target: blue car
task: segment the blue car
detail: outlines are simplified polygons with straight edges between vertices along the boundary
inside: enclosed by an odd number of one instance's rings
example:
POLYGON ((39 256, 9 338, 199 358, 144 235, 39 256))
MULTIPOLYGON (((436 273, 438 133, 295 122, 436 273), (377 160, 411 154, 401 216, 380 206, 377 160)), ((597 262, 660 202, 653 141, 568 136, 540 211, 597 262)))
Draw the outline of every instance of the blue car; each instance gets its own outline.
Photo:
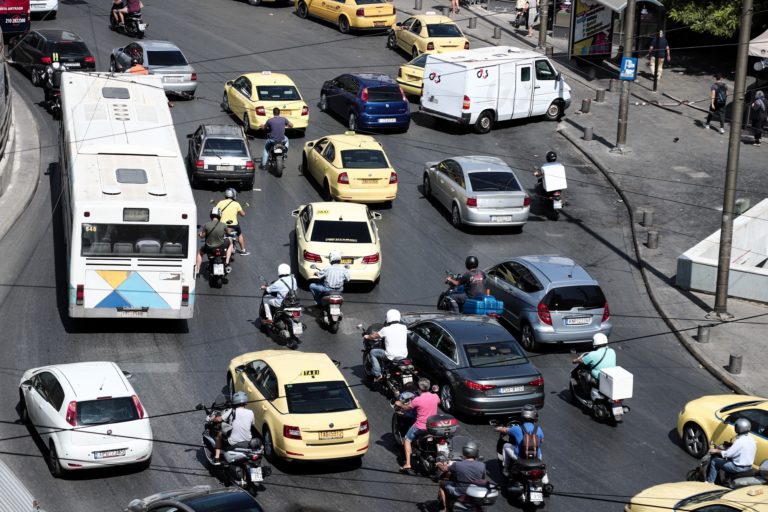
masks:
POLYGON ((324 83, 321 92, 320 109, 345 119, 349 130, 390 130, 406 132, 410 123, 409 104, 407 98, 395 80, 387 75, 375 73, 363 73, 359 74, 344 74, 324 83))

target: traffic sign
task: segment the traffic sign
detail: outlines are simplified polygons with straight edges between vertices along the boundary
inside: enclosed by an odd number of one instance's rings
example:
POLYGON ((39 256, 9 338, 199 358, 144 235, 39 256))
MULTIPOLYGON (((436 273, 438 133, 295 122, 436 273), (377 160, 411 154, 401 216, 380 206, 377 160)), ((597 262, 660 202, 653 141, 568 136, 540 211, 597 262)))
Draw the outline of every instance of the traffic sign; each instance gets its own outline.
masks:
POLYGON ((621 63, 620 73, 619 78, 621 80, 628 80, 633 81, 636 79, 637 71, 637 67, 638 59, 634 57, 623 57, 621 63))

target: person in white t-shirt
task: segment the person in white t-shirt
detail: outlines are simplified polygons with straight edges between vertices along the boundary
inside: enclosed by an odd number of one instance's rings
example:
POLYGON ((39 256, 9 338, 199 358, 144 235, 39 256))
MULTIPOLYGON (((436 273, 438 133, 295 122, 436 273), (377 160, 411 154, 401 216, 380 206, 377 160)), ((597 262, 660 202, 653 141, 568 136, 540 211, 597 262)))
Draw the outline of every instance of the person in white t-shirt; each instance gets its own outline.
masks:
POLYGON ((216 437, 216 445, 214 457, 214 465, 220 465, 220 454, 225 445, 225 440, 229 447, 247 447, 252 439, 252 427, 254 423, 254 413, 245 407, 248 402, 248 397, 245 392, 239 391, 234 394, 231 401, 232 408, 225 410, 221 415, 214 417, 214 422, 223 424, 219 431, 216 437), (224 427, 223 423, 228 425, 229 428, 224 427))
POLYGON ((381 361, 385 358, 390 361, 398 359, 403 359, 408 357, 407 341, 407 328, 404 324, 400 323, 401 315, 399 311, 395 309, 389 309, 386 314, 386 323, 384 327, 377 331, 365 336, 366 339, 384 339, 384 344, 385 348, 378 348, 372 349, 369 353, 370 362, 375 383, 382 379, 381 361))
POLYGON ((712 457, 709 465, 707 477, 707 482, 715 483, 719 469, 731 474, 743 472, 751 469, 755 459, 757 449, 755 440, 749 435, 751 428, 751 422, 745 418, 738 418, 734 425, 737 436, 730 447, 725 450, 714 448, 708 452, 712 455, 719 455, 719 457, 712 457))

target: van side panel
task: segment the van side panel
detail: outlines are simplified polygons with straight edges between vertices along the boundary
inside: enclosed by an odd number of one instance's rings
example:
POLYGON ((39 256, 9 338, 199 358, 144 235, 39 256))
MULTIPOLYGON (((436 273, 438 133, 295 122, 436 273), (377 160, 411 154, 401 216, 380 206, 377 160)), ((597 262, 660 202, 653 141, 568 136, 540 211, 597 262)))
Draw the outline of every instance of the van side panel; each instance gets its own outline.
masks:
POLYGON ((530 117, 532 108, 534 86, 533 77, 534 72, 532 61, 527 60, 516 65, 515 84, 514 109, 513 118, 517 119, 530 117))
POLYGON ((500 65, 494 65, 487 66, 481 63, 475 63, 472 68, 467 70, 467 82, 468 86, 465 95, 467 95, 470 101, 470 108, 471 114, 470 123, 474 123, 483 111, 490 110, 494 112, 494 118, 498 117, 498 98, 500 74, 500 65))
POLYGON ((502 121, 512 119, 515 106, 516 80, 516 63, 512 62, 508 62, 500 65, 500 78, 498 82, 498 107, 497 120, 502 121))
POLYGON ((453 118, 460 119, 462 114, 462 105, 465 87, 464 81, 466 74, 464 67, 452 63, 444 62, 430 56, 427 60, 424 70, 423 89, 421 100, 422 107, 439 114, 453 118))

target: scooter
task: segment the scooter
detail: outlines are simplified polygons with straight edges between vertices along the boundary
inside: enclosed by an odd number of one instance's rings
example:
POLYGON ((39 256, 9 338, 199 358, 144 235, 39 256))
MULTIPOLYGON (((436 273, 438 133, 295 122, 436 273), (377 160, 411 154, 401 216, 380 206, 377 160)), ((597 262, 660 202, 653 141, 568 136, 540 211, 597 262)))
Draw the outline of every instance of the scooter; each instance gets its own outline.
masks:
MULTIPOLYGON (((284 342, 287 347, 293 350, 298 348, 300 341, 299 336, 301 336, 306 327, 301 321, 301 317, 303 309, 298 298, 295 294, 285 296, 280 306, 272 309, 272 323, 265 322, 266 317, 263 302, 260 306, 259 313, 261 328, 271 337, 276 337, 284 342)), ((262 283, 267 284, 266 280, 260 275, 262 283)), ((263 295, 266 296, 266 290, 263 295)))
POLYGON ((111 14, 109 17, 110 22, 109 26, 111 30, 121 33, 130 37, 134 37, 138 39, 144 38, 146 29, 148 28, 148 24, 144 23, 143 20, 141 10, 133 13, 124 14, 124 25, 120 25, 111 14))
MULTIPOLYGON (((61 77, 65 67, 58 61, 47 66, 41 79, 43 86, 45 95, 44 104, 46 108, 56 120, 60 119, 61 113, 61 77)), ((33 70, 32 73, 39 73, 39 71, 33 70)))
MULTIPOLYGON (((397 397, 405 389, 406 385, 416 382, 418 379, 418 371, 414 368, 413 361, 409 358, 390 361, 380 361, 382 373, 382 378, 378 384, 384 388, 390 396, 397 397)), ((376 348, 383 348, 383 340, 379 339, 375 340, 367 339, 364 336, 376 331, 382 328, 382 324, 372 324, 366 330, 360 323, 357 328, 363 331, 363 366, 364 372, 367 378, 373 379, 373 372, 370 360, 370 351, 376 348)))
POLYGON ((590 369, 585 365, 580 363, 571 371, 570 378, 570 391, 573 398, 579 405, 588 410, 597 421, 604 421, 614 425, 622 422, 625 414, 630 411, 630 407, 624 405, 623 400, 613 400, 601 393, 595 385, 590 385, 588 393, 585 385, 590 369))
MULTIPOLYGON (((486 295, 479 298, 467 298, 463 306, 460 310, 462 314, 472 314, 485 315, 496 318, 502 314, 503 310, 503 302, 498 300, 487 290, 486 295)), ((453 311, 453 306, 457 303, 451 296, 455 293, 460 294, 464 293, 464 285, 453 285, 449 279, 458 280, 463 276, 460 274, 454 274, 447 270, 445 272, 446 276, 445 280, 446 288, 439 297, 437 303, 437 310, 453 311)))
MULTIPOLYGON (((766 485, 768 482, 768 458, 762 462, 757 470, 750 468, 749 470, 734 474, 720 470, 717 475, 715 484, 735 489, 755 485, 766 485)), ((708 452, 699 461, 696 467, 689 471, 686 475, 686 481, 706 481, 707 473, 712 456, 708 452)), ((723 445, 718 448, 723 449, 723 445)))
POLYGON ((274 142, 270 147, 268 152, 267 169, 272 169, 276 177, 281 177, 285 168, 285 161, 287 157, 287 148, 283 142, 274 142))
MULTIPOLYGON (((567 204, 562 195, 562 189, 553 189, 547 190, 544 181, 544 173, 547 169, 543 167, 542 169, 538 169, 532 174, 539 179, 537 180, 536 188, 537 196, 542 200, 546 207, 547 215, 551 220, 556 221, 559 219, 561 210, 567 204)), ((565 179, 564 170, 563 171, 563 184, 565 179)))
MULTIPOLYGON (((458 499, 450 495, 446 495, 447 505, 448 512, 481 512, 494 505, 500 494, 500 487, 496 484, 489 480, 474 482, 468 486, 465 494, 458 499)), ((455 436, 452 440, 452 447, 457 449, 451 455, 449 464, 463 460, 461 453, 462 448, 471 440, 463 436, 455 436)), ((483 461, 483 457, 479 456, 477 460, 483 461)))
MULTIPOLYGON (((321 296, 322 324, 332 333, 337 333, 343 316, 341 308, 344 301, 343 297, 340 292, 332 292, 321 296)), ((319 268, 313 263, 310 268, 317 270, 319 268)))
POLYGON ((206 250, 207 259, 208 257, 206 268, 208 276, 209 284, 211 288, 221 288, 223 284, 228 283, 228 276, 232 269, 231 264, 233 260, 231 256, 229 265, 225 265, 226 257, 226 244, 216 248, 206 250))
POLYGON ((207 416, 204 425, 202 436, 203 451, 211 474, 227 485, 236 485, 255 496, 263 488, 262 481, 271 474, 271 466, 262 466, 265 451, 259 438, 253 437, 249 443, 243 443, 221 450, 221 464, 214 464, 214 458, 217 434, 222 424, 213 422, 214 417, 220 414, 230 406, 228 397, 220 395, 209 408, 199 403, 195 410, 204 410, 207 416))

